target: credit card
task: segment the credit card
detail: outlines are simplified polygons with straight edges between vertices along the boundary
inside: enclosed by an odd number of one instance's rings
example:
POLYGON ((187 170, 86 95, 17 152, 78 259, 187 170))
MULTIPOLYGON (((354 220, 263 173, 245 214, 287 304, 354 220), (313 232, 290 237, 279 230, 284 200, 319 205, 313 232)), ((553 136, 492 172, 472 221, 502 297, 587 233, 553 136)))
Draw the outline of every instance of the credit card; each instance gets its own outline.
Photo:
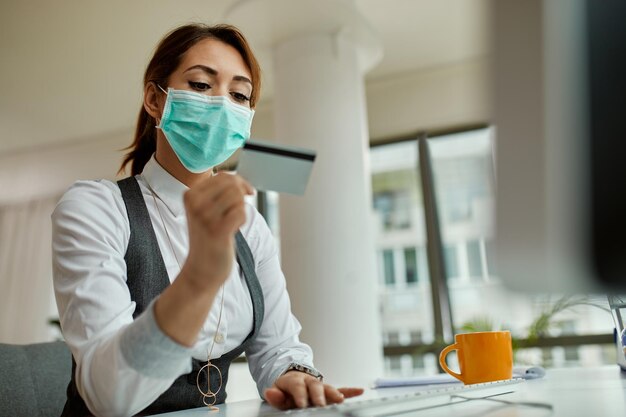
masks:
POLYGON ((316 155, 314 150, 281 145, 255 140, 248 140, 242 149, 236 171, 258 190, 267 191, 273 191, 298 195, 303 195, 307 185, 316 155))

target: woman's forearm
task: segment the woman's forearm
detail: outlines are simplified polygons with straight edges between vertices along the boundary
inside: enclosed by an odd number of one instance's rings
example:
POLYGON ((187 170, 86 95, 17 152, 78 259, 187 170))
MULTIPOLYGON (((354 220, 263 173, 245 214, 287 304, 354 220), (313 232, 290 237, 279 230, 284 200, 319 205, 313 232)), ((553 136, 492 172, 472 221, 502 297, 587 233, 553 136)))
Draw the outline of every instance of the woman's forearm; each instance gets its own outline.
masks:
POLYGON ((167 335, 179 344, 190 347, 196 342, 198 334, 204 323, 219 290, 219 285, 208 285, 198 286, 189 276, 194 273, 186 264, 176 279, 159 297, 155 304, 155 320, 160 329, 167 335))

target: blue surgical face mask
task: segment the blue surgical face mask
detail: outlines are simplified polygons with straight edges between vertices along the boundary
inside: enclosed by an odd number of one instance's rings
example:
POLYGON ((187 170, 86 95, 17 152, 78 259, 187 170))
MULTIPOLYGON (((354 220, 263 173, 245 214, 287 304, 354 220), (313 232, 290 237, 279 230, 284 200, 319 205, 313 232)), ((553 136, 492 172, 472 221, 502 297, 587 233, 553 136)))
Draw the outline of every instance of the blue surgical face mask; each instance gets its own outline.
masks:
POLYGON ((157 127, 162 130, 170 145, 185 168, 194 173, 200 173, 220 164, 226 160, 238 149, 243 146, 250 135, 250 129, 254 111, 244 106, 232 102, 228 97, 220 96, 211 96, 183 90, 176 90, 169 88, 167 92, 167 97, 161 121, 157 127))

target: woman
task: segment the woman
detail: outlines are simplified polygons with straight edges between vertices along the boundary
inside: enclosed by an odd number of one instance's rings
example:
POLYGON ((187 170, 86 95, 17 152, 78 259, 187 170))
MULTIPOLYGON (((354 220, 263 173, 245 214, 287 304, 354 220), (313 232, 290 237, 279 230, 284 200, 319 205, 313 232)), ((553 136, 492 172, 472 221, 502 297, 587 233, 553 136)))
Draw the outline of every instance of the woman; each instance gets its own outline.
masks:
POLYGON ((254 108, 259 96, 260 68, 243 35, 233 26, 186 25, 172 31, 160 42, 144 75, 144 98, 134 140, 120 170, 130 164, 132 176, 117 183, 106 181, 78 181, 64 194, 53 214, 53 263, 55 292, 64 336, 75 361, 63 416, 151 414, 224 402, 229 362, 244 351, 260 393, 272 406, 282 409, 339 403, 346 397, 361 394, 361 389, 337 389, 325 384, 313 366, 311 349, 299 340, 300 325, 293 315, 278 259, 278 252, 266 223, 254 208, 244 203, 244 196, 254 193, 252 187, 238 175, 213 172, 213 168, 228 158, 248 137, 254 108))

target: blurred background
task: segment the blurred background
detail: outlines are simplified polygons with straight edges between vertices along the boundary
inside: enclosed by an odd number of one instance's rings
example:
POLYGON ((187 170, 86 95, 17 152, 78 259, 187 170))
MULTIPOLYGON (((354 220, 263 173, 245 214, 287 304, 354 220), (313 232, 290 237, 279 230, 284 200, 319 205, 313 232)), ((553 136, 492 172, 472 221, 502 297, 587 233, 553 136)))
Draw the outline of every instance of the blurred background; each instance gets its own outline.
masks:
MULTIPOLYGON (((511 329, 516 341, 516 360, 520 363, 549 366, 590 365, 616 362, 612 340, 613 324, 604 298, 512 293, 501 284, 494 262, 494 203, 495 177, 494 152, 498 127, 493 125, 490 82, 491 35, 490 2, 485 0, 356 0, 350 3, 376 36, 376 57, 362 75, 367 137, 363 148, 368 189, 369 210, 375 245, 375 279, 376 301, 371 307, 380 320, 379 332, 385 376, 405 376, 438 373, 437 353, 455 331, 511 329), (429 267, 429 230, 437 230, 441 241, 439 255, 446 267, 434 277, 429 267), (428 209, 433 198, 437 201, 434 213, 428 209)), ((142 102, 142 74, 158 40, 173 27, 190 22, 217 23, 233 21, 235 0, 33 1, 1 1, 0 6, 0 305, 0 343, 35 343, 63 338, 54 321, 57 315, 52 286, 50 251, 50 214, 65 189, 78 179, 116 178, 124 147, 132 142, 135 120, 142 102)), ((275 83, 272 59, 259 50, 264 75, 262 92, 253 123, 252 138, 276 141, 275 83)), ((281 242, 281 196, 268 191, 251 200, 265 216, 276 238, 281 242)), ((295 301, 293 309, 299 318, 308 316, 295 301)), ((254 46, 256 31, 243 29, 254 46)), ((289 289, 297 283, 287 274, 289 289)))

